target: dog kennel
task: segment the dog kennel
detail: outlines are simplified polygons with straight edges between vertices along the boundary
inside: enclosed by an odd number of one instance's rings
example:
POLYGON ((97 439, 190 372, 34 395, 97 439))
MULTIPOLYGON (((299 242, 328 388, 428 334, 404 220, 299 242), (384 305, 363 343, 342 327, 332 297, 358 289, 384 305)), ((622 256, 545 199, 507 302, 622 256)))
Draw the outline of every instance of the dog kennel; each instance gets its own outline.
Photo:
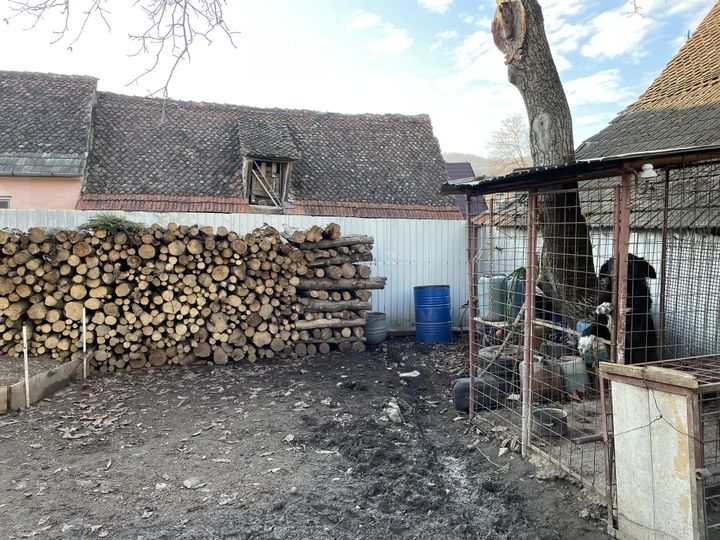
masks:
MULTIPOLYGON (((576 162, 570 165, 519 171, 499 178, 452 181, 443 185, 443 193, 465 194, 469 211, 475 197, 486 197, 489 210, 479 215, 467 214, 467 267, 469 286, 469 357, 471 416, 476 423, 498 425, 518 439, 524 456, 530 452, 542 455, 605 497, 608 507, 608 530, 620 535, 612 388, 598 368, 602 362, 619 365, 655 360, 671 370, 690 361, 720 380, 720 363, 705 360, 720 353, 720 148, 635 155, 576 162)), ((716 421, 718 392, 696 392, 703 415, 684 436, 699 441, 697 459, 687 465, 694 493, 699 493, 701 537, 713 537, 716 526, 707 505, 713 506, 715 476, 695 478, 695 469, 714 468, 720 454, 716 421)), ((652 421, 637 421, 637 433, 649 437, 652 421)), ((629 451, 625 444, 616 450, 629 451)))

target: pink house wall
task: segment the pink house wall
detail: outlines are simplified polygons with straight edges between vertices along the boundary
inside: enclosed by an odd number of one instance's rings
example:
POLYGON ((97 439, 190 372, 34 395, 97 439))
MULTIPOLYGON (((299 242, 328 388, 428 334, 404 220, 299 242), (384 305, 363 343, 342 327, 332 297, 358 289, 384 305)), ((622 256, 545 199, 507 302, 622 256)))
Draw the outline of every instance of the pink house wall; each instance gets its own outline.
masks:
POLYGON ((80 196, 81 184, 81 177, 68 178, 60 177, 10 177, 0 176, 0 198, 11 197, 10 209, 75 209, 80 196))

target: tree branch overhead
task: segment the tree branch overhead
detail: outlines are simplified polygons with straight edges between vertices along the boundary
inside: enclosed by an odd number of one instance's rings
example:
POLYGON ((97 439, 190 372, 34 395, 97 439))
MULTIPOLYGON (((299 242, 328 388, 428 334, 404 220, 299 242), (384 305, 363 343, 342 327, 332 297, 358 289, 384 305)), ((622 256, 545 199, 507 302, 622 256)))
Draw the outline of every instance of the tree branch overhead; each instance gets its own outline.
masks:
MULTIPOLYGON (((235 46, 233 36, 238 33, 231 30, 225 19, 226 0, 139 0, 130 4, 132 10, 138 14, 133 19, 138 30, 129 32, 128 37, 139 45, 129 56, 150 56, 152 60, 149 66, 127 84, 135 84, 150 74, 161 70, 165 73, 163 85, 150 92, 151 96, 160 95, 167 99, 170 84, 179 65, 184 60, 189 60, 191 52, 199 37, 209 44, 218 33, 235 46)), ((85 32, 88 24, 92 19, 99 19, 110 31, 113 14, 109 9, 112 4, 107 0, 9 0, 11 16, 6 19, 8 23, 14 19, 30 21, 29 29, 36 28, 40 21, 59 18, 60 22, 54 25, 52 44, 67 41, 69 52, 85 32)))

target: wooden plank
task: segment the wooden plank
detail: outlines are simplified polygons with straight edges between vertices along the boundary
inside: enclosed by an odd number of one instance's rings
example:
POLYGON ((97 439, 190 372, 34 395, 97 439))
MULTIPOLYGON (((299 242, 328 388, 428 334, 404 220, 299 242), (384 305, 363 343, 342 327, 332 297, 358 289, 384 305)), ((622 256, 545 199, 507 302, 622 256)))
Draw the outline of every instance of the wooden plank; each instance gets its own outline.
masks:
POLYGON ((0 415, 6 412, 8 408, 8 386, 0 386, 0 415))
POLYGON ((612 375, 617 375, 642 380, 655 382, 683 388, 693 389, 697 389, 699 385, 698 381, 693 375, 675 370, 671 369, 654 366, 628 365, 624 365, 607 362, 600 362, 599 366, 602 373, 612 380, 612 375))

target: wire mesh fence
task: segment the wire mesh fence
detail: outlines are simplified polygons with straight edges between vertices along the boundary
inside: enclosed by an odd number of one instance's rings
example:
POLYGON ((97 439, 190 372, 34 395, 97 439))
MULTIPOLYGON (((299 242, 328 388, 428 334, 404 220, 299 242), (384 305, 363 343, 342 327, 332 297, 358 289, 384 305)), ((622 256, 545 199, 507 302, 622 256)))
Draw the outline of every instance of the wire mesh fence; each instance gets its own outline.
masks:
MULTIPOLYGON (((471 324, 471 400, 474 413, 507 428, 535 452, 539 452, 613 502, 612 404, 608 388, 600 388, 597 364, 602 361, 631 364, 688 358, 720 353, 720 274, 715 270, 720 261, 720 161, 664 168, 645 179, 636 174, 588 180, 563 189, 527 190, 490 202, 488 212, 469 216, 468 255, 471 290, 470 312, 471 324)), ((703 425, 714 425, 714 435, 702 434, 706 462, 720 465, 717 394, 702 396, 703 425)), ((720 365, 709 363, 705 368, 720 378, 720 365)), ((708 483, 714 493, 720 508, 720 484, 708 483)))

